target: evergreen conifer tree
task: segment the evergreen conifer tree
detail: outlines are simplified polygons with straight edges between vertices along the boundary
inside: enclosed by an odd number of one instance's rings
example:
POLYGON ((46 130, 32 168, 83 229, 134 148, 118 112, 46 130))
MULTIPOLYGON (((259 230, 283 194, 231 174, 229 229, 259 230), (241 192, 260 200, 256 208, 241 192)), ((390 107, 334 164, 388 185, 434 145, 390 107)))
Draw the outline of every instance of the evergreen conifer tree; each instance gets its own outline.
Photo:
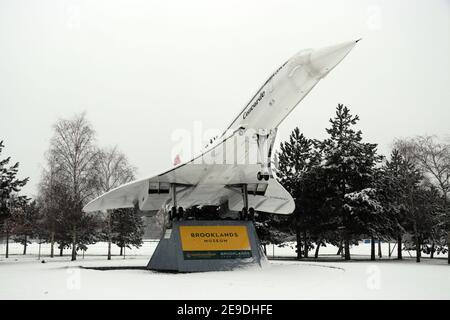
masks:
POLYGON ((347 210, 351 206, 350 201, 352 198, 351 194, 362 192, 362 190, 373 187, 376 165, 382 160, 381 156, 377 155, 377 144, 368 143, 362 142, 362 132, 354 128, 360 117, 351 115, 350 110, 341 104, 339 104, 334 118, 330 120, 331 127, 326 130, 329 136, 320 145, 323 159, 322 165, 333 191, 331 195, 325 200, 329 209, 339 221, 340 228, 344 245, 345 260, 350 260, 350 247, 351 241, 359 237, 361 233, 360 224, 355 222, 357 217, 352 210, 347 210))

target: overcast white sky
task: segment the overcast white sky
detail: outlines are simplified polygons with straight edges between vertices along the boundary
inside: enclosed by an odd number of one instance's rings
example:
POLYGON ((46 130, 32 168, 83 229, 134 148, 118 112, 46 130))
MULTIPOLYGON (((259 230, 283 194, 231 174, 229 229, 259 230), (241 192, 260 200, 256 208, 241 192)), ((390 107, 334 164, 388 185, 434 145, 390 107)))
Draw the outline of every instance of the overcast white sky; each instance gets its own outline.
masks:
POLYGON ((279 139, 285 139, 296 125, 309 137, 323 138, 328 121, 338 103, 342 102, 361 118, 360 125, 366 141, 379 143, 381 153, 389 153, 392 138, 425 134, 450 135, 450 2, 442 0, 405 1, 282 1, 278 0, 168 1, 70 1, 0 0, 0 139, 5 140, 6 148, 2 155, 12 155, 14 161, 20 161, 22 177, 30 176, 31 181, 24 191, 34 195, 52 132, 52 125, 58 117, 69 117, 84 110, 96 130, 99 144, 107 146, 116 144, 138 168, 139 178, 172 166, 171 150, 176 143, 171 140, 172 131, 179 129, 193 130, 194 121, 201 121, 204 129, 224 128, 243 107, 272 72, 288 58, 301 49, 325 46, 362 37, 363 39, 344 61, 317 86, 279 128, 279 139))

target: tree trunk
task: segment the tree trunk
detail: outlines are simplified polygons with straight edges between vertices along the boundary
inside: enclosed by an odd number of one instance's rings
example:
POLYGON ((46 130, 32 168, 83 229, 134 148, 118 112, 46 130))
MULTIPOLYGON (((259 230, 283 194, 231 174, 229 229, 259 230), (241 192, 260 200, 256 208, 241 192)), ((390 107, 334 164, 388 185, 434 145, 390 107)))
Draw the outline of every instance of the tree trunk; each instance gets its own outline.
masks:
POLYGON ((9 235, 10 237, 9 232, 9 227, 7 223, 8 222, 5 222, 6 228, 6 247, 5 258, 9 258, 9 235))
POLYGON ((305 230, 303 234, 304 240, 304 257, 307 258, 308 258, 308 253, 309 249, 308 247, 307 234, 305 230))
POLYGON ((108 249, 107 260, 111 260, 111 245, 112 241, 111 228, 111 212, 112 211, 108 210, 108 244, 108 249))
POLYGON ((322 243, 318 242, 316 248, 315 253, 314 257, 315 255, 315 259, 317 259, 319 254, 319 251, 321 244, 322 243))
POLYGON ((77 227, 73 226, 72 231, 72 248, 71 261, 75 261, 76 259, 76 244, 77 240, 76 236, 76 228, 77 227))
POLYGON ((375 241, 374 237, 371 237, 371 261, 374 261, 375 259, 375 241))
MULTIPOLYGON (((450 229, 448 230, 447 231, 447 246, 448 252, 447 250, 448 259, 448 263, 450 266, 450 229)), ((445 192, 444 195, 444 208, 445 212, 447 208, 447 201, 448 203, 447 196, 448 192, 445 192)))
POLYGON ((340 244, 337 252, 336 255, 341 255, 343 247, 343 243, 342 240, 340 244))
POLYGON ((111 260, 111 239, 109 239, 108 242, 108 249, 107 260, 111 260))
POLYGON ((421 258, 421 241, 420 236, 417 236, 416 234, 416 262, 420 262, 421 258))
POLYGON ((397 243, 397 258, 398 260, 402 260, 402 234, 400 233, 398 234, 397 243))
POLYGON ((302 259, 302 247, 300 231, 301 230, 297 230, 296 234, 297 246, 296 244, 297 252, 297 258, 298 260, 302 259))
POLYGON ((433 259, 434 258, 435 244, 433 241, 431 248, 430 257, 430 259, 433 259))
POLYGON ((263 250, 265 255, 267 256, 267 249, 266 244, 263 244, 263 250))
POLYGON ((23 247, 23 255, 26 255, 27 247, 27 236, 25 235, 23 247))
POLYGON ((120 256, 124 255, 123 254, 123 248, 124 247, 120 246, 120 256))
POLYGON ((447 246, 448 252, 447 250, 448 260, 448 264, 450 264, 450 229, 448 232, 447 246))
POLYGON ((54 237, 55 234, 53 230, 51 233, 51 248, 50 257, 53 258, 54 256, 54 242, 55 244, 54 237))
POLYGON ((348 238, 346 236, 346 239, 344 241, 344 250, 345 260, 349 260, 351 259, 350 250, 350 242, 348 238))
POLYGON ((381 258, 382 258, 382 254, 381 241, 382 240, 378 239, 378 257, 381 258))

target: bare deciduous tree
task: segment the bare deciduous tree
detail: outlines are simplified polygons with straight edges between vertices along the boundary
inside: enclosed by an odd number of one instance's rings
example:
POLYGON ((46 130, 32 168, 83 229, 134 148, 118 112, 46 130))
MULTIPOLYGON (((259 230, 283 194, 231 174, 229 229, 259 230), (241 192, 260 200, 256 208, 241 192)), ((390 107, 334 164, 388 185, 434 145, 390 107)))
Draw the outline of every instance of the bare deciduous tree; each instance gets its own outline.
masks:
POLYGON ((72 244, 72 260, 76 260, 77 229, 79 226, 83 216, 82 207, 95 195, 98 181, 97 176, 98 151, 95 146, 95 133, 91 125, 87 120, 84 113, 75 115, 72 119, 59 119, 54 126, 54 135, 51 141, 50 151, 50 155, 54 160, 58 170, 60 178, 66 183, 71 191, 71 200, 73 207, 71 211, 65 213, 65 219, 70 226, 71 230, 72 244))
POLYGON ((450 144, 441 143, 435 136, 419 136, 414 139, 415 149, 415 158, 419 165, 439 189, 442 193, 444 200, 446 201, 450 192, 450 144))
POLYGON ((125 155, 116 147, 106 148, 99 151, 98 164, 98 181, 99 191, 102 193, 107 192, 125 183, 132 181, 135 177, 136 169, 130 165, 125 155))
MULTIPOLYGON (((118 150, 116 146, 111 148, 106 148, 99 151, 98 172, 98 188, 100 193, 105 193, 123 184, 134 180, 136 169, 130 165, 125 155, 118 150)), ((111 245, 112 241, 111 222, 111 210, 107 210, 107 226, 106 230, 108 241, 108 252, 107 259, 111 260, 111 245)))
MULTIPOLYGON (((448 205, 450 193, 450 141, 447 142, 441 141, 435 136, 428 136, 418 136, 414 138, 396 140, 394 144, 401 152, 405 158, 409 158, 412 162, 420 168, 427 179, 430 183, 437 187, 441 194, 443 200, 444 212, 447 212, 447 229, 450 229, 450 218, 448 212, 448 205)), ((447 245, 450 250, 450 230, 447 230, 447 245)), ((450 265, 450 251, 448 257, 448 262, 450 265)))
POLYGON ((68 186, 63 179, 59 170, 59 167, 54 158, 53 159, 49 153, 47 156, 47 168, 44 167, 39 185, 37 201, 39 202, 43 217, 42 222, 41 222, 46 232, 46 239, 51 243, 50 257, 54 258, 54 247, 56 239, 56 234, 57 228, 63 221, 63 213, 67 210, 71 210, 69 202, 67 198, 68 190, 68 186))
POLYGON ((419 167, 427 177, 442 193, 444 200, 447 200, 450 192, 450 143, 440 142, 436 136, 416 136, 418 137, 407 139, 398 139, 394 142, 395 148, 399 150, 403 157, 408 161, 413 163, 419 167))

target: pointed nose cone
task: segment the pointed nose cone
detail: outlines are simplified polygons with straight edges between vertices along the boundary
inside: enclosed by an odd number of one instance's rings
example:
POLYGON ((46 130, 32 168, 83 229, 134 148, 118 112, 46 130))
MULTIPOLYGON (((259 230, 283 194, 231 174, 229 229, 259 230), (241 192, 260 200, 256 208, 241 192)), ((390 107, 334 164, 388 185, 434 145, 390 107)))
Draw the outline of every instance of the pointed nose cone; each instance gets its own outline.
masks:
POLYGON ((361 39, 355 41, 351 41, 327 47, 315 50, 311 52, 310 59, 310 64, 312 68, 322 76, 324 76, 328 73, 345 58, 345 57, 361 39))

